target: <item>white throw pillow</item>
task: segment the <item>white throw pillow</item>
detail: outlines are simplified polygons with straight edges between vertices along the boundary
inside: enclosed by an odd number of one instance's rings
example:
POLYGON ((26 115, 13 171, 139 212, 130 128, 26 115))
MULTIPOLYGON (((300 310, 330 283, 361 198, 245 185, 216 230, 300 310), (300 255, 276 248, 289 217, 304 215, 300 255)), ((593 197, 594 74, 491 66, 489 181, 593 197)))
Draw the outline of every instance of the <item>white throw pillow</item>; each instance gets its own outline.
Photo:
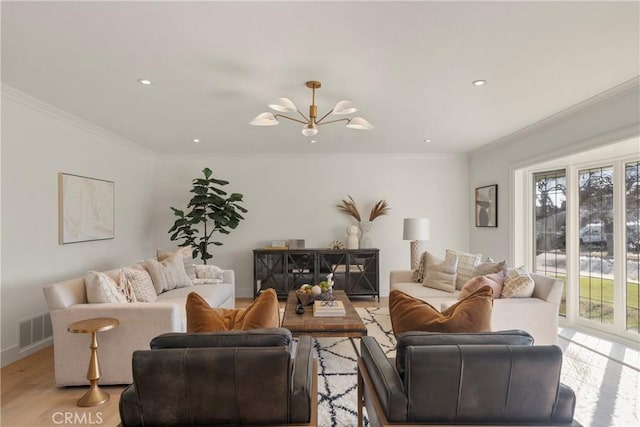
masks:
POLYGON ((127 302, 127 299, 124 294, 119 291, 117 283, 110 277, 102 272, 90 271, 85 277, 85 287, 87 295, 87 301, 90 303, 116 303, 127 302))
POLYGON ((456 273, 458 259, 455 254, 447 253, 444 260, 435 257, 432 253, 427 252, 426 257, 426 270, 423 285, 426 287, 437 289, 452 293, 455 291, 456 273))
POLYGON ((164 251, 157 249, 157 261, 161 262, 173 255, 178 253, 182 254, 185 271, 188 277, 192 280, 196 278, 195 271, 193 263, 192 248, 191 246, 187 246, 182 248, 175 252, 164 251))
POLYGON ((480 263, 482 258, 482 254, 475 254, 460 252, 455 250, 447 249, 446 254, 452 253, 458 257, 458 263, 456 271, 456 289, 460 290, 475 274, 476 269, 480 263))
POLYGON ((187 275, 184 267, 183 256, 180 252, 177 252, 160 262, 153 259, 145 260, 143 266, 150 276, 157 294, 177 288, 192 286, 193 284, 187 275))
POLYGON ((195 269, 196 277, 198 279, 206 279, 211 280, 215 283, 223 283, 223 276, 224 270, 214 265, 194 265, 195 269))
POLYGON ((503 286, 501 298, 529 298, 533 295, 535 284, 532 278, 527 271, 524 266, 523 266, 509 270, 503 286))

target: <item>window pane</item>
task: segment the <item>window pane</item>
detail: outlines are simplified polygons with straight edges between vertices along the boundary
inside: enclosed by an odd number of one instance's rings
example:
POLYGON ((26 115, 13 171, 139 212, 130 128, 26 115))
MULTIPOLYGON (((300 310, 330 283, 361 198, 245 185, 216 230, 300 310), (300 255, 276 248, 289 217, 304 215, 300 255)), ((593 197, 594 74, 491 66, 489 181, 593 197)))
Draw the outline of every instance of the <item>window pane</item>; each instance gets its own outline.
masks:
POLYGON ((614 315, 614 291, 613 270, 614 266, 613 237, 613 167, 603 167, 579 171, 579 214, 580 272, 579 315, 584 318, 606 324, 612 324, 614 315))
MULTIPOLYGON (((535 194, 535 218, 534 229, 535 235, 536 273, 552 277, 557 277, 565 282, 566 276, 566 177, 565 170, 535 174, 534 178, 535 194)), ((560 307, 560 316, 566 316, 566 285, 560 307)))
POLYGON ((633 162, 625 165, 625 215, 626 227, 625 231, 626 243, 626 330, 639 333, 640 301, 639 284, 640 256, 640 162, 633 162))

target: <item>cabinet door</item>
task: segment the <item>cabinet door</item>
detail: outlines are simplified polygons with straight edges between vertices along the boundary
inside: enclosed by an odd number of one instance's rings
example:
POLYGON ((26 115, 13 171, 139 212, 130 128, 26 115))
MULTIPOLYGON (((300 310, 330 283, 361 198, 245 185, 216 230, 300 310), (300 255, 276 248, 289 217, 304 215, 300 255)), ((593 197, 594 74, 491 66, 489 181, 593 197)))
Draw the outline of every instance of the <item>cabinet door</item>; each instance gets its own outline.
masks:
POLYGON ((378 254, 374 251, 362 251, 348 254, 348 284, 347 293, 351 295, 379 295, 378 270, 378 254))
POLYGON ((285 253, 262 252, 258 253, 254 253, 254 277, 255 281, 254 286, 254 297, 262 290, 270 288, 274 288, 279 296, 283 296, 287 294, 286 283, 285 253))
POLYGON ((306 284, 314 285, 315 284, 315 255, 313 252, 301 253, 296 252, 294 253, 287 253, 287 290, 289 291, 298 289, 301 285, 306 284))
POLYGON ((345 252, 339 251, 324 251, 318 253, 318 281, 326 280, 326 276, 331 273, 333 273, 334 289, 339 290, 347 290, 346 282, 347 260, 347 256, 345 252))

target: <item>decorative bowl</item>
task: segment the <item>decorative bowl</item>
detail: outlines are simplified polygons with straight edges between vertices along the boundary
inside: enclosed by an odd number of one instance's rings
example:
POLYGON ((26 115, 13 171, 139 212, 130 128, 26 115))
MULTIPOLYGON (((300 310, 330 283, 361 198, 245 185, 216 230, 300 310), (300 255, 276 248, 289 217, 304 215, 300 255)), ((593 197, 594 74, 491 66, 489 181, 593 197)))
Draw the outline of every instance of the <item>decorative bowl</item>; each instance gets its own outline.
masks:
POLYGON ((296 296, 299 302, 304 306, 311 305, 314 301, 316 297, 314 294, 296 291, 296 296))

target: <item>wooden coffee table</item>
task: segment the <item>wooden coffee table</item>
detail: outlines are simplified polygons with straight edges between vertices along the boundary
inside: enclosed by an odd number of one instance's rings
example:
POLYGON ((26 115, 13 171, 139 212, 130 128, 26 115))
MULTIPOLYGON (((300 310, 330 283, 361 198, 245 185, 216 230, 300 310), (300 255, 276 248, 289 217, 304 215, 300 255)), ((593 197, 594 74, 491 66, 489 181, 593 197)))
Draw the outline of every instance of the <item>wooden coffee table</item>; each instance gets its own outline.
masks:
POLYGON ((293 336, 308 335, 315 337, 361 337, 367 335, 367 330, 365 325, 344 291, 337 290, 333 292, 337 300, 342 301, 346 312, 346 316, 324 317, 314 317, 313 312, 313 305, 305 306, 305 312, 301 315, 296 313, 296 308, 298 301, 294 291, 290 291, 286 302, 284 315, 281 326, 290 330, 293 336))

